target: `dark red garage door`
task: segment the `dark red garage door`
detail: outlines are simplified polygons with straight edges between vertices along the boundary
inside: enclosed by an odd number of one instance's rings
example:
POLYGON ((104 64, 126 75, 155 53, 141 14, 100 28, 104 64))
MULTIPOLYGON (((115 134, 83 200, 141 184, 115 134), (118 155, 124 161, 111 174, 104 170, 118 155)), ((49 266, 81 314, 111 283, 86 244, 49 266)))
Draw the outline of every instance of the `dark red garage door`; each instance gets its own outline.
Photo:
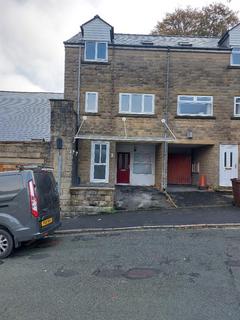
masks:
POLYGON ((168 184, 181 184, 183 185, 192 183, 191 174, 191 155, 179 154, 169 154, 168 159, 168 184))

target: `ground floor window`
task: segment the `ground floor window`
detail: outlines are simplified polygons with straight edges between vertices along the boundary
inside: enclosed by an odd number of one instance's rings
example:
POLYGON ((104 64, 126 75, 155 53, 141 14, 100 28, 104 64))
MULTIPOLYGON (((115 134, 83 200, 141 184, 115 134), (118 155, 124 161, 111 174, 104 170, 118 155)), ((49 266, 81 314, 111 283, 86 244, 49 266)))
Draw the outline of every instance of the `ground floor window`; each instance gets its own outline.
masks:
POLYGON ((109 172, 109 142, 97 142, 93 141, 91 145, 91 174, 90 178, 91 182, 100 182, 106 183, 108 182, 109 172))
POLYGON ((135 174, 152 174, 152 161, 151 154, 149 153, 140 153, 136 152, 134 153, 133 172, 135 174))

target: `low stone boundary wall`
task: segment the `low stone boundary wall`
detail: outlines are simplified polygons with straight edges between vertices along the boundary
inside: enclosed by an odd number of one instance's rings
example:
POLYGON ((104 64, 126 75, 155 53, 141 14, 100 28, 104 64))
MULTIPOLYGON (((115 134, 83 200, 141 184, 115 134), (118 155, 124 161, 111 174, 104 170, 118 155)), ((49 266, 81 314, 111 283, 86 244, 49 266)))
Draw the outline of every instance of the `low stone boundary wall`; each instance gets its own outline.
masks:
POLYGON ((71 215, 80 214, 95 214, 101 212, 112 212, 114 204, 114 200, 115 188, 111 187, 84 187, 79 187, 71 187, 70 190, 71 199, 70 202, 71 211, 71 215))

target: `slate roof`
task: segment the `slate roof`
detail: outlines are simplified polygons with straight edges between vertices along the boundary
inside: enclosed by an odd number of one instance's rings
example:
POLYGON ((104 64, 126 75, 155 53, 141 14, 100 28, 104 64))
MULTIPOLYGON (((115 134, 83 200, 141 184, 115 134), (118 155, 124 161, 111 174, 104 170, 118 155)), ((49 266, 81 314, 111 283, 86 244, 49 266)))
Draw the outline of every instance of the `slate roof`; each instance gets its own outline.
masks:
MULTIPOLYGON (((220 47, 218 47, 218 42, 221 38, 207 37, 183 36, 171 36, 153 35, 127 34, 115 33, 114 36, 113 44, 117 45, 138 46, 143 46, 145 42, 153 42, 153 46, 172 47, 187 48, 184 46, 180 45, 180 43, 187 42, 193 45, 191 47, 198 48, 216 49, 220 47)), ((78 44, 83 41, 81 32, 80 32, 68 40, 64 42, 65 45, 70 44, 78 44)))
POLYGON ((35 92, 22 92, 0 91, 0 141, 30 141, 36 139, 50 141, 50 122, 51 112, 49 99, 63 99, 63 93, 35 92))

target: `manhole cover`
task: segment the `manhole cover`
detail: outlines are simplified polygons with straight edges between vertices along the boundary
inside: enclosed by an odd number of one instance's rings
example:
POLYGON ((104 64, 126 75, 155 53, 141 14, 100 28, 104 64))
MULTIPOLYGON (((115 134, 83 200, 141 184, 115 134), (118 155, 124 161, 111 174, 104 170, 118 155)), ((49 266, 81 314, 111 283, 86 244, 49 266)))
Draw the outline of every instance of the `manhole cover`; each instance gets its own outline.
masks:
POLYGON ((159 274, 159 270, 150 268, 132 268, 134 269, 129 269, 126 273, 125 271, 124 277, 128 278, 129 279, 144 279, 151 278, 159 274))

